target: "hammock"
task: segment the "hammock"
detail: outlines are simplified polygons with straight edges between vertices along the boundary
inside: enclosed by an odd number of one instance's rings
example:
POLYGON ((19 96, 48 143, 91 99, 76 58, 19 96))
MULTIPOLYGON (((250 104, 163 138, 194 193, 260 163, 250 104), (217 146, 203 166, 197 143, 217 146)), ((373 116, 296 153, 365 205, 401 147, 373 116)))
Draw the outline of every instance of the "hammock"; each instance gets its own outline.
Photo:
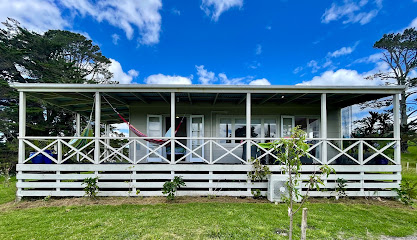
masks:
MULTIPOLYGON (((133 133, 139 137, 148 137, 148 136, 140 131, 132 125, 118 112, 116 108, 114 108, 110 102, 103 96, 104 99, 118 116, 119 116, 122 121, 127 124, 129 128, 133 133)), ((146 141, 156 144, 161 145, 170 140, 168 139, 143 139, 146 141)), ((182 123, 185 116, 183 116, 175 131, 174 135, 176 134, 178 130, 182 123)), ((170 129, 166 132, 165 137, 171 137, 171 128, 168 128, 170 129)))
MULTIPOLYGON (((91 141, 93 139, 71 139, 68 143, 78 149, 81 148, 91 141)), ((93 137, 93 132, 91 124, 91 122, 88 122, 87 126, 84 128, 80 135, 76 137, 93 137)))
MULTIPOLYGON (((79 136, 76 134, 75 133, 74 137, 93 137, 93 130, 91 125, 92 117, 94 106, 94 101, 93 104, 89 119, 89 120, 86 127, 83 130, 79 136)), ((68 143, 74 147, 78 149, 82 148, 84 146, 88 143, 92 141, 92 139, 71 139, 68 143)))

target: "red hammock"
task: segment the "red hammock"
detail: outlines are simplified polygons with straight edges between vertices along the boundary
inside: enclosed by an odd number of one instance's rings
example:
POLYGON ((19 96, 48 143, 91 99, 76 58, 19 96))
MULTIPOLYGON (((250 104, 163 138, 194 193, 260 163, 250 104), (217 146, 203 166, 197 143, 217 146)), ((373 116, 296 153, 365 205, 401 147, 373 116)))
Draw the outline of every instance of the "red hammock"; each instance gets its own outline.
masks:
MULTIPOLYGON (((139 137, 148 137, 148 136, 140 131, 132 125, 115 109, 107 99, 103 96, 103 97, 105 100, 114 111, 122 120, 123 122, 127 124, 129 128, 133 133, 139 137)), ((168 139, 143 139, 146 141, 157 144, 161 145, 170 140, 168 139)), ((181 119, 181 120, 175 131, 174 135, 174 137, 182 123, 185 116, 181 119)), ((172 130, 170 129, 167 132, 172 130)), ((172 132, 171 133, 172 135, 172 132)))

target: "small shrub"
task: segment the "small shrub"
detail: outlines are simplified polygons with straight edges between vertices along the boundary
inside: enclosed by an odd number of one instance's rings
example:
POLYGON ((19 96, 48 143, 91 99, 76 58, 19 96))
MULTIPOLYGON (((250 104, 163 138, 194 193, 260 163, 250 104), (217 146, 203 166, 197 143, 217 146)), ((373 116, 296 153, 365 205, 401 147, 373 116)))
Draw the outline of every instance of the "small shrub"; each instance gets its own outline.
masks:
POLYGON ((254 199, 260 199, 265 197, 261 194, 261 193, 260 189, 253 189, 255 190, 251 190, 251 194, 252 194, 254 199))
POLYGON ((416 198, 417 194, 417 182, 415 183, 411 183, 411 182, 407 180, 403 180, 400 184, 400 188, 398 189, 394 189, 397 193, 397 197, 400 201, 406 205, 410 205, 413 203, 413 199, 416 198))
POLYGON ((82 185, 86 185, 84 189, 85 193, 85 195, 91 198, 95 198, 99 190, 98 184, 98 177, 94 177, 96 178, 87 178, 83 181, 82 185))
POLYGON ((260 181, 264 179, 269 175, 271 174, 271 172, 268 166, 262 165, 260 159, 251 158, 253 159, 251 159, 253 170, 247 174, 249 179, 253 181, 260 181))
POLYGON ((51 199, 51 195, 47 195, 49 196, 45 196, 43 200, 44 201, 46 202, 50 200, 51 199))
POLYGON ((162 192, 163 194, 167 194, 167 199, 172 201, 173 200, 175 199, 175 194, 177 190, 178 189, 182 186, 186 186, 186 185, 181 176, 175 176, 173 180, 165 182, 163 186, 163 190, 162 192))
POLYGON ((336 182, 337 184, 336 189, 338 198, 339 197, 345 197, 347 196, 346 193, 347 180, 346 180, 342 178, 337 178, 336 182))

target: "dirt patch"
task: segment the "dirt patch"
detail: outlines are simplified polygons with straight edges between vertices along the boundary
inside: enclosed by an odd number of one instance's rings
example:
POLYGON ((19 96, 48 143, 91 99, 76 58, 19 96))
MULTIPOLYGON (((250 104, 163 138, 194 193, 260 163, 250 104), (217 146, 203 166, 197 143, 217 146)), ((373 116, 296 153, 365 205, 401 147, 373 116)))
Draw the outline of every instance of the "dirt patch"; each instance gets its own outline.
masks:
POLYGON ((381 239, 382 240, 416 240, 417 238, 417 236, 415 235, 413 236, 399 237, 395 237, 381 236, 380 240, 381 239))
POLYGON ((11 210, 44 207, 76 206, 103 205, 122 205, 126 204, 139 205, 162 204, 168 203, 171 204, 200 203, 269 203, 269 201, 265 199, 242 198, 238 197, 178 197, 173 201, 169 201, 164 197, 99 197, 95 199, 91 199, 84 197, 76 197, 72 198, 51 198, 47 201, 40 199, 37 200, 33 199, 26 199, 19 202, 11 202, 0 205, 0 211, 6 211, 11 210))
MULTIPOLYGON (((172 204, 199 203, 271 203, 265 199, 254 199, 250 197, 243 198, 239 197, 178 197, 173 201, 169 201, 164 197, 99 197, 95 199, 91 199, 84 197, 74 197, 72 198, 51 198, 47 201, 40 199, 25 199, 17 203, 11 202, 0 205, 0 211, 8 211, 12 210, 45 207, 77 206, 104 205, 125 205, 123 204, 138 205, 165 204, 167 203, 172 204)), ((353 204, 374 205, 398 208, 403 208, 412 209, 412 208, 392 199, 387 199, 371 198, 367 199, 363 198, 347 198, 338 200, 322 198, 310 198, 309 203, 316 203, 341 204, 353 204)))

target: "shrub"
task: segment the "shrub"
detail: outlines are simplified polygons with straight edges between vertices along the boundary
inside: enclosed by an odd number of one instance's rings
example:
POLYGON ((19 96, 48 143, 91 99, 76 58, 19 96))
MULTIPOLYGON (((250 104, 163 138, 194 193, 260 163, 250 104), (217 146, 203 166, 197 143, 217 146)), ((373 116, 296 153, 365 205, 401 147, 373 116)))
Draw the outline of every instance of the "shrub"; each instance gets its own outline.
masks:
POLYGON ((85 193, 85 195, 91 198, 95 198, 98 192, 99 192, 99 188, 97 182, 98 184, 98 177, 94 177, 96 178, 87 178, 83 181, 82 185, 86 185, 84 189, 85 193))
POLYGON ((394 189, 397 193, 397 197, 400 201, 406 205, 410 205, 413 203, 413 199, 416 198, 417 194, 417 182, 415 183, 411 183, 411 182, 407 180, 403 180, 401 184, 400 182, 400 188, 398 189, 394 189))
POLYGON ((163 190, 162 192, 163 194, 167 194, 167 199, 172 201, 173 200, 175 199, 175 194, 177 190, 178 189, 182 186, 186 186, 186 185, 181 176, 175 176, 173 180, 165 182, 163 186, 163 190))

